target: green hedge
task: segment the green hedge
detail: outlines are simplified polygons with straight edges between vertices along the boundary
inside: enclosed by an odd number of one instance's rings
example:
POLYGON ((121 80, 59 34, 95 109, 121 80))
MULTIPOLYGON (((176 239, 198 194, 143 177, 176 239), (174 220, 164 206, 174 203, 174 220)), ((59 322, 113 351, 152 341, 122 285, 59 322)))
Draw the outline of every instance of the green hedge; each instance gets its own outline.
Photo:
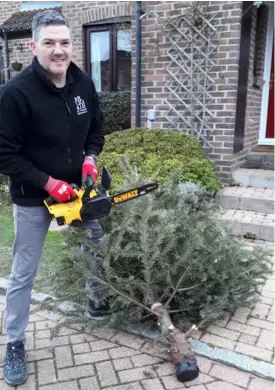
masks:
POLYGON ((120 163, 123 157, 126 156, 131 165, 136 167, 139 173, 146 177, 155 179, 161 184, 177 169, 181 169, 181 173, 180 178, 182 182, 189 181, 200 184, 208 190, 213 191, 218 191, 222 185, 216 175, 214 163, 208 159, 203 152, 199 141, 195 138, 182 133, 167 130, 155 129, 129 129, 122 132, 115 132, 106 136, 106 140, 104 150, 101 154, 98 161, 98 167, 100 171, 104 165, 112 175, 113 190, 118 190, 124 181, 123 170, 120 163))
POLYGON ((105 134, 109 134, 113 132, 130 128, 131 124, 131 92, 103 92, 98 94, 99 96, 100 105, 103 115, 103 123, 105 131, 105 134))

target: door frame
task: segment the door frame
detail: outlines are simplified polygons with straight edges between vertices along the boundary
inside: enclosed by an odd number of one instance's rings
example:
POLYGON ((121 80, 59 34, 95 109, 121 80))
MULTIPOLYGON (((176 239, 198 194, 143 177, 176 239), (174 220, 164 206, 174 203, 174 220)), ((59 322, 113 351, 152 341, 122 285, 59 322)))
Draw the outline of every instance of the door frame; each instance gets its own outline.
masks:
POLYGON ((260 127, 258 145, 275 145, 275 139, 270 138, 266 138, 266 130, 268 110, 269 96, 270 85, 271 65, 274 34, 274 4, 269 6, 267 35, 265 53, 264 78, 264 83, 262 91, 262 99, 261 110, 260 127))

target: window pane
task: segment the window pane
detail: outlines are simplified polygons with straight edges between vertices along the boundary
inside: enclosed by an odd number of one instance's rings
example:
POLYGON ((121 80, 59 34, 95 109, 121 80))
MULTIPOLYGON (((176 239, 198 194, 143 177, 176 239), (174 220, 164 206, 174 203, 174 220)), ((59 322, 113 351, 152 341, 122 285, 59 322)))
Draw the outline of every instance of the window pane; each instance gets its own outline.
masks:
POLYGON ((102 32, 94 32, 90 33, 90 46, 91 60, 90 58, 91 66, 91 76, 96 88, 97 92, 105 91, 109 91, 111 89, 110 80, 110 73, 111 69, 110 58, 110 52, 109 31, 104 31, 102 32))
POLYGON ((126 29, 117 31, 117 50, 116 55, 117 65, 116 70, 117 68, 117 90, 131 90, 131 43, 130 30, 124 30, 126 29))

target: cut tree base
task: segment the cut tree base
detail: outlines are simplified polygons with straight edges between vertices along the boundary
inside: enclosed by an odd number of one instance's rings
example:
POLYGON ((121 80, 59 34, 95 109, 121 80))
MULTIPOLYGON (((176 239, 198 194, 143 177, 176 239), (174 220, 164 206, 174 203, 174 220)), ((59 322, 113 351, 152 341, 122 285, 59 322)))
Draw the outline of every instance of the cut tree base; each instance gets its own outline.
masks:
POLYGON ((175 327, 172 322, 167 309, 160 303, 156 303, 152 305, 151 310, 155 312, 158 318, 158 325, 160 329, 161 334, 165 337, 168 342, 169 346, 168 350, 170 357, 171 361, 174 365, 176 370, 176 375, 177 379, 181 382, 187 382, 196 379, 199 375, 199 368, 197 364, 197 360, 192 348, 189 338, 195 330, 198 330, 194 324, 190 329, 190 330, 184 333, 175 327))

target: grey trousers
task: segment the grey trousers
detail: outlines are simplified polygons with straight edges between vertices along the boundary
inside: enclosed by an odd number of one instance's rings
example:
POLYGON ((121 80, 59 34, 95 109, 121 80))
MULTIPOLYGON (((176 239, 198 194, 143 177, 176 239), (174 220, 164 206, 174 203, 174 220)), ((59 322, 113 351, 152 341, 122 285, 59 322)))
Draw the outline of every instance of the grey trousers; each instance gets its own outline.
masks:
MULTIPOLYGON (((25 341, 25 330, 28 324, 31 299, 31 294, 41 255, 47 234, 52 218, 48 211, 45 207, 29 207, 14 205, 13 212, 15 236, 12 255, 12 267, 6 295, 6 306, 5 310, 4 323, 7 334, 7 342, 25 341)), ((100 239, 103 235, 102 229, 98 221, 93 221, 87 225, 82 227, 91 229, 91 238, 95 244, 98 244, 100 239)), ((94 288, 94 282, 87 280, 86 283, 87 294, 90 286, 94 288)), ((88 297, 93 300, 93 295, 88 297)))

